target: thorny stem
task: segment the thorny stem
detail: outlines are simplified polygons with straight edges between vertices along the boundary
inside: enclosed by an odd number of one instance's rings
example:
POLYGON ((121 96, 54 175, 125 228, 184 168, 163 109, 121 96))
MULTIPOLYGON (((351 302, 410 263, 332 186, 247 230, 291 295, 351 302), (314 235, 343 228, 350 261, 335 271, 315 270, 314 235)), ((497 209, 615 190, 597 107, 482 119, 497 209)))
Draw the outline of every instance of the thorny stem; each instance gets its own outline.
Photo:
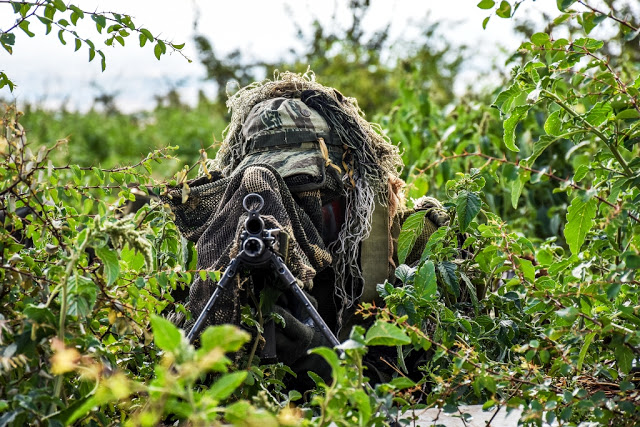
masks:
POLYGON ((634 31, 639 31, 640 29, 632 25, 632 24, 625 20, 620 19, 615 16, 610 12, 608 14, 597 9, 590 5, 589 5, 582 0, 580 0, 577 2, 581 4, 584 6, 592 11, 592 12, 607 16, 608 17, 621 24, 629 28, 634 31))
POLYGON ((618 150, 616 145, 612 143, 608 137, 598 129, 589 123, 586 119, 576 112, 559 97, 555 94, 543 88, 541 92, 545 94, 550 98, 558 105, 570 114, 572 117, 577 119, 583 123, 587 128, 604 142, 625 171, 625 176, 629 177, 634 174, 618 150))

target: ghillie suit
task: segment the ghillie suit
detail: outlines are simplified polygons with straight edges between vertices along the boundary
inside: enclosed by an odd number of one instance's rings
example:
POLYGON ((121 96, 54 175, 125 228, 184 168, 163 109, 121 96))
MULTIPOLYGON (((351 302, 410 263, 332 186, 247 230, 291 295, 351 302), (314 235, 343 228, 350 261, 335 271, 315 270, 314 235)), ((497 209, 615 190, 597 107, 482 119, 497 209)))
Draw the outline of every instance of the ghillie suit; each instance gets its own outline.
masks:
MULTIPOLYGON (((245 216, 242 206, 244 196, 254 191, 266 201, 261 214, 266 217, 268 228, 279 227, 291 237, 286 262, 302 287, 318 304, 318 311, 332 329, 337 332, 345 325, 358 302, 376 298, 375 285, 393 276, 394 265, 393 230, 398 228, 399 209, 403 206, 402 190, 403 182, 398 176, 402 165, 398 150, 378 128, 365 120, 356 100, 315 82, 312 74, 283 73, 278 79, 254 84, 242 89, 226 102, 232 114, 220 151, 203 171, 204 176, 189 183, 189 196, 183 201, 183 188, 172 189, 165 198, 176 214, 176 223, 187 239, 197 242, 198 270, 223 270, 238 252, 238 239, 245 216)), ((278 360, 293 365, 310 347, 322 344, 322 340, 291 301, 283 294, 271 309, 285 319, 286 327, 276 336, 278 360)), ((215 306, 206 324, 229 323, 240 324, 240 308, 250 299, 239 283, 233 291, 225 291, 215 306)), ((198 277, 191 287, 189 305, 194 317, 199 316, 215 285, 211 280, 198 277)), ((270 280, 269 271, 251 277, 265 283, 270 280)), ((433 232, 436 226, 432 224, 426 231, 433 232)))

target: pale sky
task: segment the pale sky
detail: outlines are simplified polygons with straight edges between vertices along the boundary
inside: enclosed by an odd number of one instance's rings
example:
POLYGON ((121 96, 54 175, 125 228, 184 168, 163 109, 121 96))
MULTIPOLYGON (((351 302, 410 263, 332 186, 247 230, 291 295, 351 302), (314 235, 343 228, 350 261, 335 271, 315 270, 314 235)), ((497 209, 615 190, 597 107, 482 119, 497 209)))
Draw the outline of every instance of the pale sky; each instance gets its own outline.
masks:
MULTIPOLYGON (((2 50, 0 54, 0 69, 7 73, 18 86, 12 95, 6 87, 0 90, 0 98, 7 100, 17 99, 18 103, 37 102, 56 109, 65 98, 69 109, 86 109, 99 91, 95 85, 117 93, 117 105, 126 112, 154 107, 153 95, 165 93, 181 81, 180 94, 186 101, 193 101, 199 88, 211 93, 214 85, 202 80, 204 69, 198 62, 192 39, 195 10, 200 10, 199 31, 210 37, 218 54, 222 55, 239 48, 245 58, 271 60, 279 59, 292 47, 298 47, 295 31, 286 12, 288 6, 300 26, 311 24, 314 16, 328 24, 335 10, 339 20, 346 21, 347 1, 239 0, 210 1, 146 0, 75 0, 75 4, 86 10, 115 11, 133 15, 135 24, 144 26, 154 33, 176 43, 187 43, 183 52, 194 61, 189 63, 179 55, 166 55, 159 61, 155 59, 152 47, 139 48, 137 35, 128 40, 127 47, 102 47, 107 55, 107 70, 102 74, 98 59, 89 64, 86 47, 75 53, 72 40, 65 46, 61 45, 55 32, 45 37, 43 25, 36 21, 29 27, 37 36, 31 40, 21 30, 17 30, 13 56, 2 50)), ((420 23, 437 20, 445 23, 442 27, 453 44, 470 46, 474 54, 464 73, 466 81, 472 81, 480 70, 489 68, 492 58, 505 56, 500 47, 512 52, 522 40, 512 33, 513 22, 493 15, 486 30, 482 30, 482 22, 488 12, 476 8, 477 1, 465 0, 372 0, 371 10, 364 23, 364 28, 379 29, 391 21, 391 40, 413 39, 419 31, 420 23)), ((540 10, 556 13, 555 0, 525 1, 518 11, 520 17, 539 16, 540 10)), ((14 17, 9 6, 4 4, 0 6, 0 28, 5 29, 12 25, 14 17)), ((84 33, 97 44, 103 44, 104 37, 89 28, 84 33)))

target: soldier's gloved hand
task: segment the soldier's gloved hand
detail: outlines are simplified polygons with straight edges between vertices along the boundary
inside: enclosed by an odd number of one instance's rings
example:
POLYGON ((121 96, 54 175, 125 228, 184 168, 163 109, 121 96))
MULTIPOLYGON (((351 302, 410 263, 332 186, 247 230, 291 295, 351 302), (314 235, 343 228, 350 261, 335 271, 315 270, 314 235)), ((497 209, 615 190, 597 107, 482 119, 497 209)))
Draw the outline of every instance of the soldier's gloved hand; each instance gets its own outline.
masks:
MULTIPOLYGON (((307 316, 305 312, 297 317, 282 306, 275 305, 273 311, 282 317, 285 323, 284 327, 276 321, 276 351, 278 360, 288 365, 292 364, 297 360, 306 355, 308 350, 315 347, 330 345, 320 330, 316 327, 311 319, 307 316)), ((311 297, 312 303, 315 303, 311 297)))
POLYGON ((427 210, 428 211, 426 215, 428 219, 434 223, 436 227, 440 227, 448 223, 449 217, 446 211, 440 202, 436 199, 428 196, 424 196, 414 201, 414 209, 417 211, 427 210))

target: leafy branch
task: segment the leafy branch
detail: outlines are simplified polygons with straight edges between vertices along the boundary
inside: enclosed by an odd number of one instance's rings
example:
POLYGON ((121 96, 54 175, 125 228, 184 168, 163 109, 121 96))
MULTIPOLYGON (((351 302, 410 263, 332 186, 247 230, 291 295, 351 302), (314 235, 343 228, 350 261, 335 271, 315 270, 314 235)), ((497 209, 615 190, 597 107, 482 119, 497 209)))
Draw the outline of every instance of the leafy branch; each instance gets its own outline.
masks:
MULTIPOLYGON (((105 41, 105 45, 111 46, 116 42, 123 46, 127 37, 131 36, 131 32, 139 34, 140 47, 144 47, 149 42, 154 45, 154 54, 157 59, 166 54, 168 49, 179 54, 191 62, 182 51, 184 44, 177 44, 154 35, 146 28, 135 24, 131 16, 114 12, 108 12, 86 11, 71 3, 65 4, 64 0, 41 0, 34 2, 24 2, 9 0, 0 0, 0 4, 6 4, 12 6, 14 14, 18 15, 15 24, 4 30, 0 29, 0 45, 11 55, 15 44, 15 36, 14 32, 18 27, 30 37, 35 37, 29 26, 35 16, 46 29, 46 34, 50 33, 54 25, 58 29, 58 38, 61 44, 66 45, 64 37, 65 33, 71 34, 75 40, 75 51, 79 50, 83 44, 88 47, 89 57, 89 62, 93 61, 97 53, 101 58, 101 67, 103 72, 106 68, 106 57, 104 52, 88 37, 81 36, 74 28, 78 21, 89 17, 94 21, 97 34, 105 34, 109 36, 105 41)), ((0 72, 0 88, 7 85, 12 92, 15 85, 4 72, 0 72)))

